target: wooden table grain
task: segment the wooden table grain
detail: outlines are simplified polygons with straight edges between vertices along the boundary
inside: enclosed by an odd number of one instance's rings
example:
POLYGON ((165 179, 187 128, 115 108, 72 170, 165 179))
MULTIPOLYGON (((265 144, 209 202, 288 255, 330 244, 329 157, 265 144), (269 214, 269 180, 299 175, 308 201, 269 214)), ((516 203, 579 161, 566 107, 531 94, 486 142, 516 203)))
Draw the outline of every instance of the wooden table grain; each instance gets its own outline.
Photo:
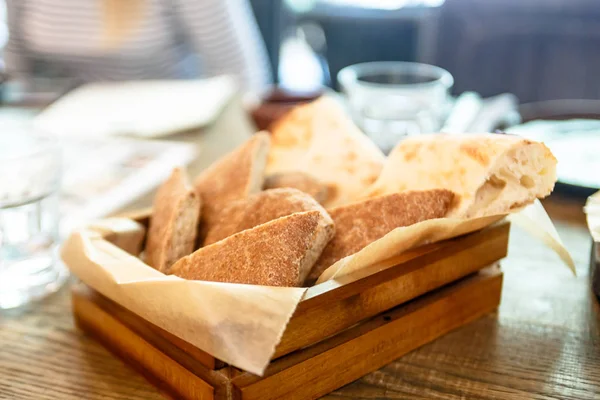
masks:
MULTIPOLYGON (((505 275, 502 303, 498 311, 457 330, 326 396, 328 400, 361 399, 600 399, 600 305, 590 289, 588 269, 591 241, 584 224, 581 202, 567 200, 553 196, 545 202, 562 238, 575 260, 578 276, 574 277, 561 263, 556 255, 518 229, 512 231, 508 258, 502 263, 505 275)), ((65 288, 58 293, 26 309, 0 314, 0 399, 161 399, 160 393, 139 375, 75 328, 70 310, 69 290, 65 288)), ((191 169, 195 172, 205 167, 219 154, 232 148, 247 136, 250 126, 234 101, 211 128, 203 132, 181 135, 174 140, 197 141, 201 151, 199 159, 191 169)), ((147 206, 152 197, 147 196, 128 208, 147 206)))

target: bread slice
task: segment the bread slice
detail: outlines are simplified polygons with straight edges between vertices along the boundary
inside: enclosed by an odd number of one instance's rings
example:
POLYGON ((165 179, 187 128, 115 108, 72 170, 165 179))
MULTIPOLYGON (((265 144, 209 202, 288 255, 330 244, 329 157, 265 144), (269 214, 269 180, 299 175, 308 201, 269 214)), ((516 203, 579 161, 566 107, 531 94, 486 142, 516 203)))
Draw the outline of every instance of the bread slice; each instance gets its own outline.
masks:
POLYGON ((509 213, 548 195, 552 192, 556 179, 556 160, 548 148, 543 144, 512 135, 502 134, 425 134, 408 138, 400 142, 390 154, 383 170, 376 183, 365 192, 367 198, 407 190, 423 190, 441 188, 453 191, 457 196, 449 216, 460 218, 471 218, 509 213))
POLYGON ((245 198, 251 194, 259 192, 262 188, 264 183, 264 174, 270 143, 269 133, 259 132, 235 150, 218 160, 198 176, 193 184, 203 203, 200 235, 201 243, 206 234, 214 225, 218 218, 219 210, 229 202, 245 198))
POLYGON ((268 190, 252 195, 245 199, 232 202, 222 208, 218 219, 208 232, 204 241, 205 246, 219 241, 231 235, 293 213, 313 210, 321 212, 325 218, 331 220, 326 211, 309 195, 296 189, 283 188, 268 190))
POLYGON ((272 141, 267 164, 267 174, 301 171, 317 178, 330 189, 324 206, 333 207, 351 203, 363 197, 365 190, 373 184, 380 174, 386 158, 378 147, 354 125, 351 119, 337 100, 327 96, 323 96, 315 101, 296 107, 274 124, 271 130, 272 141))
POLYGON ((270 175, 266 177, 265 182, 264 189, 289 188, 294 188, 306 193, 313 197, 318 203, 323 203, 327 200, 328 194, 328 187, 310 174, 297 171, 295 172, 284 172, 270 175))
POLYGON ((369 244, 381 238, 394 229, 399 227, 411 225, 424 220, 444 217, 449 209, 454 198, 454 194, 450 191, 442 189, 423 191, 410 191, 383 196, 352 204, 331 209, 328 211, 333 219, 336 229, 335 235, 323 252, 309 276, 308 282, 313 282, 329 267, 339 260, 360 250, 369 244))
POLYGON ((183 258, 174 265, 171 272, 180 277, 187 279, 275 286, 297 287, 302 286, 308 274, 333 234, 333 222, 320 211, 307 211, 286 216, 238 233, 214 244, 199 249, 190 255, 183 258))
POLYGON ((154 200, 153 211, 150 221, 145 250, 145 260, 147 264, 164 273, 169 273, 170 268, 176 261, 192 252, 195 244, 201 205, 201 200, 188 182, 185 172, 177 167, 166 182, 159 188, 154 200))

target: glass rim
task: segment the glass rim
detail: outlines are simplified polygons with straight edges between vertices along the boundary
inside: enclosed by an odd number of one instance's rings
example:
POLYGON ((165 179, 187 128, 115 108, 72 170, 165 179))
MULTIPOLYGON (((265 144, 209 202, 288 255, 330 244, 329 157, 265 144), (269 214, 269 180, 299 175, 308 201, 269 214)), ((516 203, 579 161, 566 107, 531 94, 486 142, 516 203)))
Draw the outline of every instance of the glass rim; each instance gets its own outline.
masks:
POLYGON ((448 71, 440 67, 433 65, 415 62, 391 61, 379 61, 377 62, 368 62, 355 64, 342 68, 337 75, 338 82, 345 88, 356 85, 379 89, 392 88, 422 88, 434 86, 441 83, 447 90, 454 85, 454 78, 448 71), (412 74, 416 76, 426 76, 431 77, 434 79, 428 82, 410 83, 379 83, 360 81, 360 75, 367 73, 389 73, 392 72, 399 72, 405 74, 412 74))

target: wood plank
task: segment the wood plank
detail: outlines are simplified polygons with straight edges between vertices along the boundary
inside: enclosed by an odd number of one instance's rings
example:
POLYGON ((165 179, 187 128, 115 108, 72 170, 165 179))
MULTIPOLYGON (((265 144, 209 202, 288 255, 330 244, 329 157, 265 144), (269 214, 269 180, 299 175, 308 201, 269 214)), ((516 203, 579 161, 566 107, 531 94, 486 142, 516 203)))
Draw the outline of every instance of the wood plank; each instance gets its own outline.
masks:
POLYGON ((174 394, 179 398, 209 400, 214 399, 214 391, 212 386, 158 350, 149 343, 97 305, 87 297, 81 296, 74 292, 72 304, 76 322, 79 327, 100 341, 110 350, 142 373, 163 392, 174 394))
POLYGON ((460 238, 437 244, 392 258, 379 265, 385 270, 334 289, 333 285, 345 283, 326 282, 311 289, 307 300, 301 302, 289 323, 273 357, 275 359, 296 350, 313 344, 361 321, 477 271, 506 256, 508 247, 509 223, 503 224, 460 238), (321 286, 328 286, 324 291, 321 286))
POLYGON ((236 396, 242 400, 297 399, 314 399, 350 382, 437 338, 442 335, 495 309, 501 300, 502 274, 498 268, 491 268, 401 306, 309 348, 291 354, 273 362, 262 378, 248 373, 233 378, 236 396))

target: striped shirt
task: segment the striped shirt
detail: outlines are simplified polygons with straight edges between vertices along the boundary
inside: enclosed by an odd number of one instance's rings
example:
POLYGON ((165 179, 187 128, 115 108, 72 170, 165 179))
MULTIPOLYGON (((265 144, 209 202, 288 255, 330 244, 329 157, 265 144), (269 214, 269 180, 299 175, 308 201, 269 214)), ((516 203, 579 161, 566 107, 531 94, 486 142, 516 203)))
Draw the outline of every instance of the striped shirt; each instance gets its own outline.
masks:
POLYGON ((237 77, 242 88, 251 91, 260 91, 271 79, 265 47, 248 2, 244 0, 146 0, 143 9, 143 17, 117 45, 108 48, 105 43, 102 0, 7 0, 9 38, 3 55, 8 73, 23 79, 38 75, 73 79, 79 82, 111 80, 173 79, 230 74, 237 77))

